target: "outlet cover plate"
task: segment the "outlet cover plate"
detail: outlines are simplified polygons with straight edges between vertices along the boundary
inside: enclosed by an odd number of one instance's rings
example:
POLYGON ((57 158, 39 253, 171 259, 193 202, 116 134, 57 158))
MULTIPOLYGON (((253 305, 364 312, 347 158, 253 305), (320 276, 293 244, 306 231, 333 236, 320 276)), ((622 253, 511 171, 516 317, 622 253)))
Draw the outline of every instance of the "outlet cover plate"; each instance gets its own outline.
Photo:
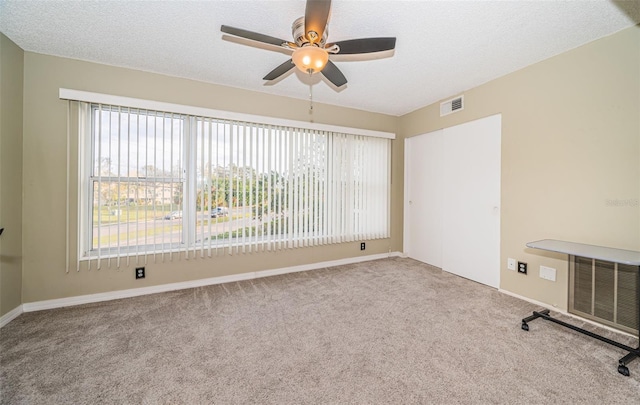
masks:
POLYGON ((556 269, 550 267, 540 265, 539 274, 540 278, 551 281, 556 281, 556 269))
POLYGON ((507 265, 508 270, 516 270, 516 260, 512 258, 508 258, 507 265))
POLYGON ((526 276, 527 272, 527 263, 518 261, 518 266, 517 268, 519 273, 525 274, 526 276))

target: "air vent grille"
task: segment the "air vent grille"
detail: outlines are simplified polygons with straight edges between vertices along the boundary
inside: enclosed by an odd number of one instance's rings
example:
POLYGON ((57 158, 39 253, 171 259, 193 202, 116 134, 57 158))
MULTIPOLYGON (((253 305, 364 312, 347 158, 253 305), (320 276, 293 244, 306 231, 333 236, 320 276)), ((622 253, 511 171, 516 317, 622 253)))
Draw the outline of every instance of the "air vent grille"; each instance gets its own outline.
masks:
POLYGON ((582 316, 630 333, 637 334, 639 326, 638 315, 638 307, 636 303, 636 292, 639 287, 637 281, 638 267, 576 256, 570 264, 569 312, 582 316))
POLYGON ((464 96, 461 96, 454 98, 441 103, 440 106, 440 116, 444 116, 464 109, 464 96))

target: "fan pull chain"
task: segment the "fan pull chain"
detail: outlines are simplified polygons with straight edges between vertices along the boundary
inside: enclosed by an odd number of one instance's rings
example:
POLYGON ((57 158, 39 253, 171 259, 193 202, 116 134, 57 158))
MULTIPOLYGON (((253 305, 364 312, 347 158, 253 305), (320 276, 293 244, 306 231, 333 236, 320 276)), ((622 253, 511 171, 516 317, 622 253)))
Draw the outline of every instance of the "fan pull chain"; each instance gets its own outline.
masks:
MULTIPOLYGON (((313 86, 311 81, 310 80, 309 89, 309 99, 310 103, 309 108, 309 114, 312 115, 313 115, 313 86)), ((309 70, 309 75, 311 79, 312 72, 313 71, 309 70)), ((313 120, 311 117, 310 122, 313 122, 313 120)))

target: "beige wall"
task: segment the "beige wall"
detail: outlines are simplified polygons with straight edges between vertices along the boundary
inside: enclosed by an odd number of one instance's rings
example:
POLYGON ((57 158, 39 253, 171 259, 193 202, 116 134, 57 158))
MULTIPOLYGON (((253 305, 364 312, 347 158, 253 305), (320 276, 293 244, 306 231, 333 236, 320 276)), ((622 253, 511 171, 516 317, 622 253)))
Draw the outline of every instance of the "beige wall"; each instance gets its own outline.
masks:
POLYGON ((463 111, 439 118, 439 102, 401 117, 399 135, 404 138, 459 124, 498 113, 502 113, 501 248, 501 288, 563 309, 567 309, 567 261, 564 255, 545 253, 526 248, 526 242, 547 238, 552 238, 629 249, 640 250, 640 154, 640 27, 636 26, 526 68, 465 92, 465 107, 463 111), (506 269, 507 257, 528 262, 529 274, 525 276, 506 269), (550 282, 537 277, 540 264, 558 269, 557 282, 550 282))
POLYGON ((21 305, 22 301, 22 226, 21 222, 22 210, 22 129, 23 107, 23 51, 4 35, 0 33, 0 227, 6 228, 0 239, 0 317, 21 305))
POLYGON ((403 138, 499 113, 503 116, 502 148, 501 288, 566 310, 567 300, 567 264, 564 256, 537 252, 525 248, 525 242, 545 238, 556 238, 640 250, 640 207, 634 204, 640 196, 640 28, 634 27, 529 67, 465 92, 465 111, 439 118, 437 103, 399 118, 321 104, 315 107, 315 122, 395 132, 401 136, 392 146, 392 239, 368 242, 366 252, 360 252, 356 243, 281 252, 162 263, 147 263, 147 279, 135 282, 133 274, 134 263, 117 268, 65 273, 66 102, 57 99, 60 87, 177 103, 231 111, 301 120, 308 120, 308 102, 143 72, 30 53, 24 53, 24 104, 23 303, 219 276, 385 252, 402 250, 403 138), (529 262, 529 275, 525 276, 506 270, 507 256, 529 262), (554 283, 539 279, 536 271, 541 264, 558 268, 558 280, 554 283), (610 200, 631 202, 625 206, 606 204, 610 200))
MULTIPOLYGON (((401 214, 402 179, 398 164, 401 160, 402 149, 393 145, 392 238, 368 242, 365 252, 359 251, 359 242, 315 248, 303 248, 284 252, 224 256, 212 259, 195 259, 161 263, 152 261, 146 264, 147 274, 145 279, 136 281, 134 275, 135 262, 121 264, 120 268, 65 273, 65 247, 67 102, 58 99, 58 88, 65 88, 119 95, 231 111, 305 121, 309 119, 308 101, 274 96, 178 78, 26 52, 24 70, 25 79, 24 94, 24 226, 23 303, 176 282, 332 260, 401 250, 402 219, 401 214)), ((396 132, 398 121, 397 117, 326 105, 318 104, 314 106, 314 122, 384 131, 396 132)))

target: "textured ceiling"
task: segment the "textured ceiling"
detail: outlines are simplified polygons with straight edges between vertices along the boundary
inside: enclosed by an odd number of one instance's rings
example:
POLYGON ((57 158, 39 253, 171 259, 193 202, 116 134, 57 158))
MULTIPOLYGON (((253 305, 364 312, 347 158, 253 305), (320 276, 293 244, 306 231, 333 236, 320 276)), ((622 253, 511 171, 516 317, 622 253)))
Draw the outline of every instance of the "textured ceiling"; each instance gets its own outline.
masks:
POLYGON ((295 69, 276 83, 270 84, 260 78, 288 58, 287 54, 247 46, 246 42, 224 39, 219 27, 224 24, 290 40, 292 21, 304 14, 305 1, 71 1, 0 1, 0 30, 24 50, 165 74, 307 100, 312 81, 314 101, 396 115, 401 115, 550 57, 633 25, 640 20, 638 0, 620 2, 600 1, 367 1, 333 0, 329 29, 329 41, 378 36, 397 36, 397 50, 384 58, 365 61, 341 61, 338 57, 332 58, 350 82, 338 91, 319 74, 310 78, 295 69))

